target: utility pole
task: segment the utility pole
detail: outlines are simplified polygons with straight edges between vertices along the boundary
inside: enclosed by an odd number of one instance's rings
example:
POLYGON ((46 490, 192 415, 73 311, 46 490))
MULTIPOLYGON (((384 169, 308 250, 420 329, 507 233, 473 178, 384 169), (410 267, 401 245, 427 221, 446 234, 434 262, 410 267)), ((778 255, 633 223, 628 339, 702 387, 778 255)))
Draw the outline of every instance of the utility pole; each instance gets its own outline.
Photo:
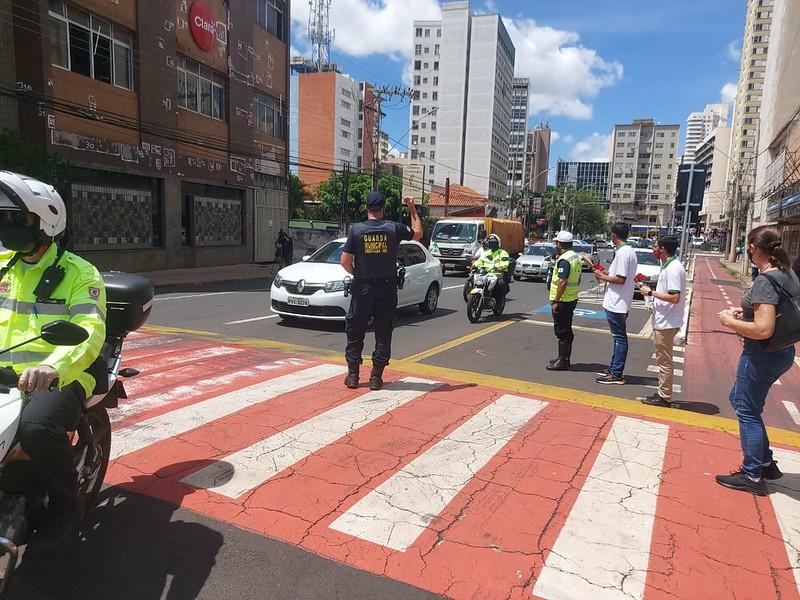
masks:
POLYGON ((739 212, 742 199, 741 170, 739 170, 734 181, 735 190, 734 191, 734 199, 731 219, 728 259, 730 262, 734 262, 736 258, 736 252, 738 244, 739 212))
MULTIPOLYGON (((377 192, 379 181, 381 156, 380 158, 380 143, 382 112, 381 106, 384 101, 392 99, 397 95, 401 99, 413 96, 413 90, 409 88, 391 87, 383 86, 381 87, 372 87, 371 92, 373 97, 371 102, 368 106, 365 102, 364 108, 374 113, 373 129, 371 137, 372 165, 372 190, 377 192)), ((365 126, 367 125, 365 114, 365 126)))
POLYGON ((343 182, 340 215, 341 227, 344 234, 347 234, 347 225, 349 201, 348 202, 349 194, 349 178, 350 172, 349 162, 344 164, 343 182))
POLYGON ((688 184, 685 199, 684 211, 682 223, 681 242, 681 260, 685 260, 687 246, 689 217, 692 194, 692 189, 695 170, 695 163, 690 163, 689 166, 690 167, 688 184))
POLYGON ((449 207, 450 185, 450 178, 448 177, 446 178, 445 187, 444 210, 444 216, 447 217, 449 212, 449 207))

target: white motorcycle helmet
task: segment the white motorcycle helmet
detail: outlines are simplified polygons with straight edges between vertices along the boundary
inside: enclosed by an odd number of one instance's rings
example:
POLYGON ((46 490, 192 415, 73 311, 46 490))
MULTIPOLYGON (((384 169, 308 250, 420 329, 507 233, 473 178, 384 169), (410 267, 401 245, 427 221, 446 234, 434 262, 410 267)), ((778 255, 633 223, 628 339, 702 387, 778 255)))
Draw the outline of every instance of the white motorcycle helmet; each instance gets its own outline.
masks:
POLYGON ((502 248, 500 236, 496 234, 492 234, 487 237, 483 246, 487 250, 498 249, 502 248), (496 248, 491 248, 494 246, 496 241, 496 248))
POLYGON ((66 208, 62 198, 53 186, 29 177, 8 171, 0 171, 0 211, 10 211, 17 210, 33 214, 37 217, 38 235, 38 241, 43 244, 47 244, 57 241, 65 233, 67 222, 66 208))

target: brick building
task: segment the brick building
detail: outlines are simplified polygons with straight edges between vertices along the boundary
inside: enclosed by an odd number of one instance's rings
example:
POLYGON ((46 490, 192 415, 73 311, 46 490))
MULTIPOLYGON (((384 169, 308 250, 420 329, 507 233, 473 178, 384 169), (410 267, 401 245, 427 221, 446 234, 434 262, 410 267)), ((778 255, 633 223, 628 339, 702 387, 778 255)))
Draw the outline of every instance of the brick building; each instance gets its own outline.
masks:
POLYGON ((134 271, 243 263, 273 259, 276 232, 288 224, 287 176, 289 3, 283 0, 0 0, 11 10, 16 81, 10 94, 6 85, 9 56, 0 57, 0 92, 16 100, 16 123, 7 115, 1 120, 65 158, 73 165, 70 199, 69 246, 102 268, 134 271))

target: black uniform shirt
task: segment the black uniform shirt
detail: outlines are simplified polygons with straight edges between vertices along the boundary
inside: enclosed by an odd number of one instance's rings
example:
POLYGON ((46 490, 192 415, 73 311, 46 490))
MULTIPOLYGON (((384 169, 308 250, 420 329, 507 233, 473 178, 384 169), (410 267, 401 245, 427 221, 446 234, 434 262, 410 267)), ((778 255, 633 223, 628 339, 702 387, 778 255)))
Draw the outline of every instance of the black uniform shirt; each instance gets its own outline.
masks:
POLYGON ((397 251, 401 241, 413 239, 413 232, 409 227, 400 223, 381 219, 383 220, 369 220, 353 225, 350 229, 343 251, 355 256, 355 278, 360 279, 390 279, 396 277, 397 267, 397 251))

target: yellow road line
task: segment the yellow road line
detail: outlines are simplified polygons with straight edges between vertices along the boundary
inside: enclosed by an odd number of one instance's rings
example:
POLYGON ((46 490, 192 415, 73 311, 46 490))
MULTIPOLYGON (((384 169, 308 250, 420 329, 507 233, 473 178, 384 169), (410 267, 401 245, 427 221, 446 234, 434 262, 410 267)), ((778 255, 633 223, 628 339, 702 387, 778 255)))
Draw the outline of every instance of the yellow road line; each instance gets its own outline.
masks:
MULTIPOLYGON (((606 335, 610 335, 609 330, 605 329, 580 326, 573 325, 572 329, 575 331, 579 331, 597 333, 601 333, 606 335)), ((553 326, 552 322, 547 322, 530 319, 526 319, 519 322, 521 322, 533 325, 537 325, 549 327, 553 326)), ((628 333, 628 338, 641 339, 653 339, 649 336, 638 334, 628 333)))
MULTIPOLYGON (((504 377, 441 367, 422 363, 402 361, 392 361, 391 368, 400 371, 410 371, 417 375, 447 379, 463 383, 469 383, 543 398, 547 398, 670 422, 720 431, 738 436, 739 426, 735 419, 711 415, 705 415, 683 410, 646 406, 635 400, 631 400, 589 392, 504 377)), ((771 442, 797 447, 800 446, 800 433, 778 428, 767 427, 771 442)))
POLYGON ((498 330, 506 327, 516 322, 514 319, 497 323, 480 330, 434 347, 401 360, 406 363, 415 363, 440 353, 457 346, 474 340, 498 330))

